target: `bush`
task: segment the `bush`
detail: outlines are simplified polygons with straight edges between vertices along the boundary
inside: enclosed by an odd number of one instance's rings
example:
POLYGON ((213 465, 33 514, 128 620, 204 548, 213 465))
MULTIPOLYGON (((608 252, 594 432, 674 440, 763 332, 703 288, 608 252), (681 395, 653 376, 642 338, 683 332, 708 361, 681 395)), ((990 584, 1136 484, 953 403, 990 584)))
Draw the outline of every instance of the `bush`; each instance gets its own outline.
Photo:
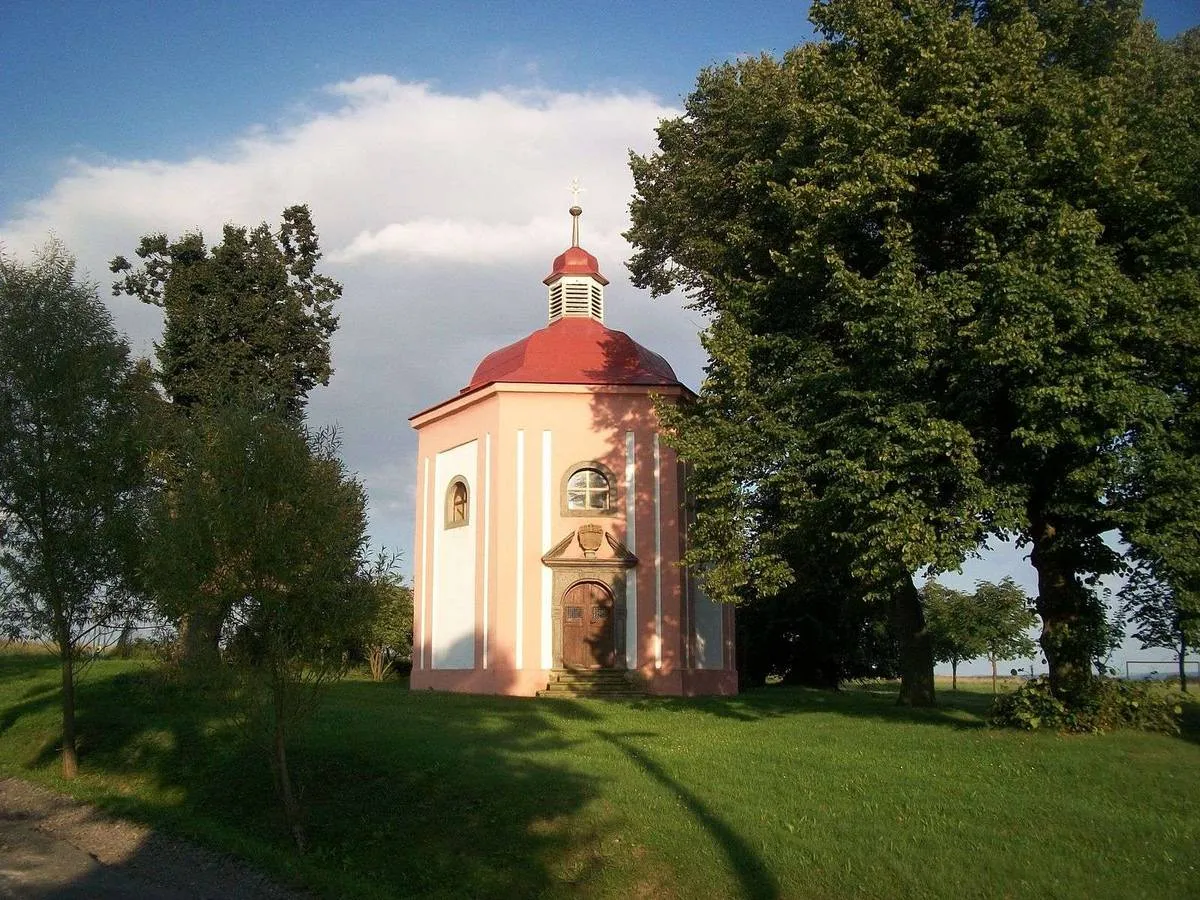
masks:
POLYGON ((999 696, 993 703, 990 721, 993 726, 1028 730, 1049 729, 1069 733, 1100 733, 1123 728, 1179 735, 1182 709, 1178 697, 1153 686, 1135 684, 1113 679, 1095 679, 1089 688, 1073 698, 1069 704, 1051 694, 1048 678, 1042 677, 1028 682, 1013 692, 999 696))

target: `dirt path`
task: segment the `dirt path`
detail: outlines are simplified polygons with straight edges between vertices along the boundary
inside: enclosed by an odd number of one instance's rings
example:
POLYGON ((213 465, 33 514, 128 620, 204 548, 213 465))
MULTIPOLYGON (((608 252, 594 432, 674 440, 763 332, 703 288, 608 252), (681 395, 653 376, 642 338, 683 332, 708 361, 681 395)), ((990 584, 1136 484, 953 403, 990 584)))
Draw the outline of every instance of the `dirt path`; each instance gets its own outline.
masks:
POLYGON ((258 900, 300 900, 304 895, 281 888, 241 863, 176 839, 167 838, 144 827, 110 817, 92 807, 19 780, 0 778, 0 900, 53 898, 57 900, 147 900, 198 900, 204 898, 254 898, 258 900))

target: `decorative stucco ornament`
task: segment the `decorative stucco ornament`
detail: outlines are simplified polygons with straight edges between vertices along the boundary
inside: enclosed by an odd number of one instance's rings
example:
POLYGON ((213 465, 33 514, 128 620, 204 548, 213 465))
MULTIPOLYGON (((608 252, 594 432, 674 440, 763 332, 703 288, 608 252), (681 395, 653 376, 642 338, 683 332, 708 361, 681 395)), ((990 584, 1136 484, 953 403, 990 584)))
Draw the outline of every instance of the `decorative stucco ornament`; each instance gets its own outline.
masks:
POLYGON ((577 531, 577 538, 580 546, 584 553, 585 558, 595 558, 596 552, 600 547, 603 537, 603 530, 600 526, 591 523, 581 526, 577 531))

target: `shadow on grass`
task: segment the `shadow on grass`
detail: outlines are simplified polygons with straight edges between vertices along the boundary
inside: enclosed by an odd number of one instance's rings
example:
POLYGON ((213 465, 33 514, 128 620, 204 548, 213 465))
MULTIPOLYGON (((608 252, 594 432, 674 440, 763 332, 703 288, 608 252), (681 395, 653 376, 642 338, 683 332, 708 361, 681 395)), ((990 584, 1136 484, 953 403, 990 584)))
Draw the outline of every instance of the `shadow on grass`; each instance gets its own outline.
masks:
POLYGON ((619 735, 597 729, 596 735, 619 750, 651 778, 673 793, 697 822, 710 834, 725 856, 730 870, 741 886, 741 896, 749 900, 772 900, 780 896, 778 883, 761 858, 747 841, 691 791, 669 775, 665 769, 646 753, 624 738, 646 735, 619 735))
MULTIPOLYGON (((115 778, 125 792, 87 787, 86 794, 109 812, 152 826, 160 826, 252 861, 286 880, 301 881, 329 896, 407 896, 533 897, 561 893, 588 876, 588 851, 602 837, 577 824, 561 825, 598 794, 593 779, 560 763, 571 746, 555 719, 564 707, 508 698, 409 693, 405 683, 378 684, 348 681, 335 685, 292 753, 308 821, 310 854, 297 858, 279 815, 266 758, 246 747, 218 692, 197 692, 151 669, 90 679, 78 691, 81 771, 115 778), (563 860, 581 861, 565 881, 563 860)), ((57 729, 25 764, 44 778, 56 765, 57 729)), ((28 704, 9 704, 0 714, 15 720, 35 712, 28 704)), ((55 704, 56 692, 35 702, 55 704)))
POLYGON ((0 735, 4 734, 18 721, 26 716, 37 715, 49 709, 59 707, 58 659, 48 653, 23 652, 19 653, 0 654, 0 735))
POLYGON ((1200 744, 1200 699, 1193 688, 1182 704, 1181 727, 1181 737, 1192 743, 1200 744))
POLYGON ((895 703, 896 691, 891 685, 850 685, 839 691, 793 686, 775 685, 749 689, 734 697, 674 698, 654 698, 638 702, 641 706, 667 712, 694 713, 699 712, 722 718, 748 722, 764 719, 818 713, 947 727, 958 730, 971 730, 986 727, 993 695, 973 692, 938 692, 938 707, 923 709, 900 706, 895 703))

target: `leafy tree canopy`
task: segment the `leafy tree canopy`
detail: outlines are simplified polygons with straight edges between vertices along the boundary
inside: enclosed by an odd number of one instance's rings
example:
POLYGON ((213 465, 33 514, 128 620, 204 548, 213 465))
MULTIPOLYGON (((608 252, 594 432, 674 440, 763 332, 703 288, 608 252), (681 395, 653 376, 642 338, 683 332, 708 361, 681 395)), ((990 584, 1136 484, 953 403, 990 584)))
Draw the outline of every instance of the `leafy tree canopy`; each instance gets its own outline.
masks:
POLYGON ((192 232, 173 242, 164 234, 144 235, 135 253, 143 261, 137 269, 123 256, 114 257, 110 269, 121 276, 113 285, 114 295, 127 294, 164 310, 164 339, 156 347, 162 383, 172 401, 188 410, 194 406, 253 405, 296 417, 302 413, 308 392, 317 384, 327 384, 332 372, 328 340, 338 324, 331 307, 341 295, 341 285, 315 270, 320 256, 318 239, 307 205, 286 208, 278 235, 264 223, 252 229, 226 224, 222 242, 209 250, 202 235, 192 232))
POLYGON ((935 581, 929 581, 922 590, 922 599, 928 627, 932 637, 935 659, 951 663, 955 688, 958 664, 983 655, 986 650, 984 628, 975 597, 964 592, 948 588, 935 581))
POLYGON ((142 409, 151 398, 148 371, 131 364, 127 343, 114 330, 112 318, 92 287, 77 280, 74 260, 60 244, 49 244, 29 267, 0 256, 0 591, 7 631, 22 637, 46 640, 57 647, 63 671, 63 774, 71 778, 77 769, 74 706, 74 673, 120 624, 137 614, 139 601, 135 571, 137 531, 144 503, 143 441, 138 425, 142 409))
POLYGON ((681 287, 712 322, 704 337, 711 360, 698 404, 664 415, 679 450, 693 465, 690 491, 700 505, 691 561, 709 565, 712 594, 734 600, 743 585, 782 586, 793 576, 779 545, 791 531, 815 528, 853 553, 855 574, 871 589, 902 598, 912 571, 953 567, 989 532, 1014 532, 1029 544, 1039 580, 1042 641, 1057 690, 1090 677, 1089 649, 1104 617, 1090 586, 1121 563, 1100 536, 1124 521, 1119 489, 1128 476, 1130 449, 1193 397, 1184 359, 1195 360, 1198 252, 1195 177, 1159 174, 1196 153, 1194 85, 1179 45, 1164 45, 1138 17, 1138 3, 828 0, 812 8, 823 39, 774 59, 763 56, 703 71, 681 117, 660 125, 658 153, 631 159, 636 188, 632 206, 633 280, 657 293, 681 287))
POLYGON ((358 579, 358 589, 368 594, 371 611, 361 638, 373 679, 380 682, 398 663, 412 658, 414 614, 412 590, 406 585, 397 569, 398 556, 381 550, 371 565, 363 570, 358 579))

